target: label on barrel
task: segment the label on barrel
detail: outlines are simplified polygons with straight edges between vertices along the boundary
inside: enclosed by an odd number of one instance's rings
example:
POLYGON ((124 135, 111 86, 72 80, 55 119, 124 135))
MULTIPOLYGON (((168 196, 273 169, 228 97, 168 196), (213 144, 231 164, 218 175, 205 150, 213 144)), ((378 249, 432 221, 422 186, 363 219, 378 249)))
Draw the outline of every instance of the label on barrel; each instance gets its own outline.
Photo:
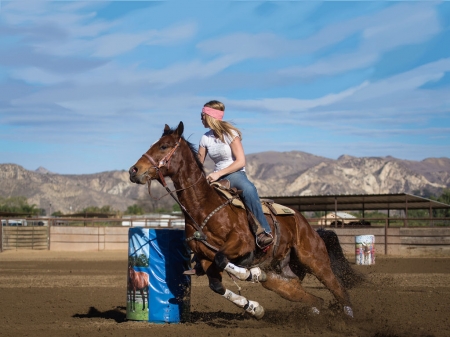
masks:
POLYGON ((151 229, 135 227, 129 229, 128 267, 127 288, 127 319, 131 320, 146 321, 153 323, 176 323, 189 321, 190 305, 190 277, 182 273, 189 268, 190 256, 185 241, 184 231, 168 229, 151 229))
POLYGON ((355 237, 355 256, 357 265, 370 265, 375 264, 375 235, 362 235, 355 237))

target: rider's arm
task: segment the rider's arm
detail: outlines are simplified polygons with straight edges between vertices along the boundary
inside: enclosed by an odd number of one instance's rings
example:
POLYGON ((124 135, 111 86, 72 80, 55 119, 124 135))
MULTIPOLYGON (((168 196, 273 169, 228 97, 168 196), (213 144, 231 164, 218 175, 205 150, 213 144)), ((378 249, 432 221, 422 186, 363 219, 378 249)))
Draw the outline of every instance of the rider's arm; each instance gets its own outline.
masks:
POLYGON ((243 146, 240 137, 236 136, 230 144, 231 150, 233 155, 235 159, 233 163, 227 167, 217 172, 212 173, 207 177, 211 177, 213 182, 214 181, 221 177, 221 176, 235 172, 241 169, 245 166, 245 156, 243 146))
POLYGON ((204 163, 207 152, 206 148, 205 148, 201 146, 199 146, 198 153, 198 158, 202 164, 204 163))

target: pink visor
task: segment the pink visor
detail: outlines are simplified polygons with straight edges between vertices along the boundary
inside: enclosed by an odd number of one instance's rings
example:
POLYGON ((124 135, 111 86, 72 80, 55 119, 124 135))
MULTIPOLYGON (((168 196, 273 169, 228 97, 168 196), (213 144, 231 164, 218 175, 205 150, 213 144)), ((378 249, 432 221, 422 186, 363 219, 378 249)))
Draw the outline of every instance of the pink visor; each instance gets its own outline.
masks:
POLYGON ((222 120, 224 115, 224 111, 219 110, 207 107, 203 107, 202 112, 216 119, 221 120, 222 120))

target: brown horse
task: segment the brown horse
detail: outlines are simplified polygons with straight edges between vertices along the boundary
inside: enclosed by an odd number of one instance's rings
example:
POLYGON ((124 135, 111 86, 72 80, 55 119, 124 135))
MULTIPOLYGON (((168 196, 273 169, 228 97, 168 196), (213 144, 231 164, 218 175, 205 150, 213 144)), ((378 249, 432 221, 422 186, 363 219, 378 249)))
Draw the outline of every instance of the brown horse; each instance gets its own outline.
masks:
POLYGON ((267 216, 275 237, 275 243, 265 253, 255 246, 255 239, 250 229, 246 210, 235 207, 218 194, 206 180, 202 165, 199 161, 195 147, 183 138, 184 123, 180 122, 176 129, 171 129, 166 124, 162 137, 129 169, 130 179, 133 183, 150 185, 152 180, 158 180, 178 201, 185 216, 185 233, 189 247, 194 252, 209 280, 210 288, 258 319, 263 317, 265 309, 258 303, 236 294, 225 288, 222 283, 222 274, 224 270, 241 280, 261 283, 264 288, 271 290, 287 300, 310 304, 312 313, 319 314, 323 300, 305 291, 300 282, 307 273, 312 273, 329 289, 341 305, 345 314, 353 318, 353 312, 346 288, 362 279, 355 273, 344 256, 336 234, 331 231, 315 231, 298 211, 292 216, 267 216), (170 177, 176 189, 176 198, 165 183, 165 177, 170 177))
POLYGON ((149 275, 144 272, 138 272, 134 270, 133 265, 129 262, 128 269, 128 288, 129 300, 131 303, 131 309, 134 313, 135 309, 135 304, 136 290, 140 290, 141 297, 143 302, 143 306, 142 310, 145 310, 145 302, 146 304, 145 292, 147 292, 147 301, 148 297, 149 275))

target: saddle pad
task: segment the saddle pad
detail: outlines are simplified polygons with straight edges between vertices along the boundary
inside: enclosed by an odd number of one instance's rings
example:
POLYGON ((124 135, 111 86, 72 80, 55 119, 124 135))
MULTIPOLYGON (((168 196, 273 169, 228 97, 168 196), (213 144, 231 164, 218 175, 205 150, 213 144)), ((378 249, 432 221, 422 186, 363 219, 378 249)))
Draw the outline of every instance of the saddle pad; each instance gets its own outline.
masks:
POLYGON ((218 193, 224 196, 227 200, 233 199, 232 202, 233 205, 240 208, 245 209, 245 205, 244 204, 241 200, 240 198, 233 198, 234 197, 233 196, 228 190, 223 188, 220 184, 212 183, 211 185, 213 186, 218 193))
MULTIPOLYGON (((270 206, 271 206, 273 210, 275 215, 294 215, 295 213, 295 211, 288 207, 275 203, 271 203, 270 206)), ((262 207, 264 214, 270 214, 271 212, 268 206, 264 203, 262 203, 262 207)))
MULTIPOLYGON (((270 202, 270 207, 272 208, 274 215, 294 215, 295 211, 285 206, 276 203, 270 202)), ((219 184, 214 183, 210 184, 216 189, 216 191, 223 195, 223 196, 229 200, 233 198, 233 195, 229 191, 219 184)), ((240 198, 235 198, 231 201, 233 205, 240 208, 245 209, 245 205, 240 198)), ((261 203, 264 214, 271 214, 271 211, 267 205, 267 200, 261 203)))

